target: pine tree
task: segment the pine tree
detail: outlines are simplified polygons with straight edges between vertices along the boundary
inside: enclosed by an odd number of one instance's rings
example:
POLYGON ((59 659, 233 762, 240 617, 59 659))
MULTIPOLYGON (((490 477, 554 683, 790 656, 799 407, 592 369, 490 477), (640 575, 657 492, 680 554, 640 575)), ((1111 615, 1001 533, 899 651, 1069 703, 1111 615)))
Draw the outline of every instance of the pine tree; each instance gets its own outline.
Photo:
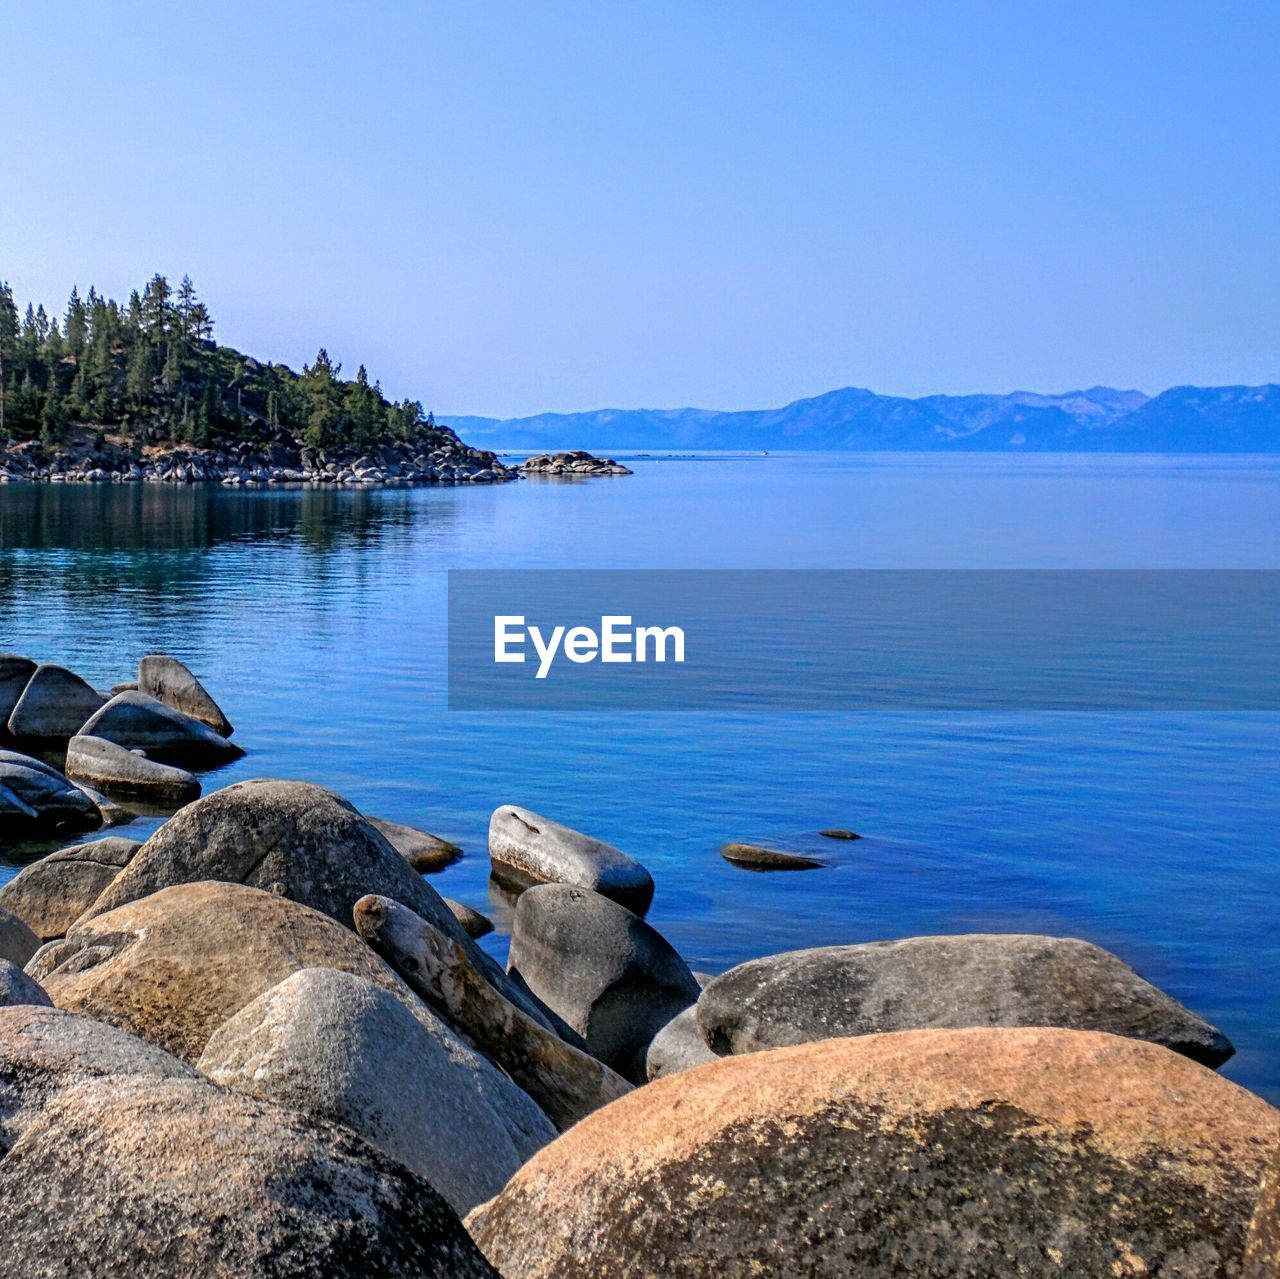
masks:
POLYGON ((6 403, 8 396, 7 384, 11 369, 11 361, 16 352, 20 330, 17 311, 11 287, 6 282, 0 281, 0 438, 7 438, 6 403))

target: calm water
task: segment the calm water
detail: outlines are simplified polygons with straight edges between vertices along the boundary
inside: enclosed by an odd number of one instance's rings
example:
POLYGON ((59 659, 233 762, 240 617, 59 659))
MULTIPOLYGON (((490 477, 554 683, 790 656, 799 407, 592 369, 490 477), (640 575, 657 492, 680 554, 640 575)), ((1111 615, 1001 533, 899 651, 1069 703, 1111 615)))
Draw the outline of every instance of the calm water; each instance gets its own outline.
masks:
MULTIPOLYGON (((432 882, 505 922, 507 906, 489 895, 484 831, 493 806, 516 801, 601 836, 644 860, 659 883, 651 918, 696 966, 716 971, 750 956, 791 947, 963 930, 1038 931, 1082 936, 1106 946, 1227 1031, 1240 1052, 1224 1072, 1280 1102, 1280 833, 1280 715, 1262 714, 467 714, 445 711, 445 568, 452 567, 920 568, 993 567, 1280 568, 1280 463, 1259 459, 842 457, 636 460, 634 478, 577 482, 533 480, 496 488, 341 493, 12 487, 0 489, 0 648, 70 665, 103 686, 131 676, 138 655, 156 648, 179 654, 203 677, 235 723, 248 756, 205 786, 256 775, 310 778, 339 790, 369 812, 421 825, 462 844, 469 856, 432 882), (764 877, 729 868, 716 851, 728 838, 818 848, 838 864, 830 871, 764 877), (868 837, 850 846, 815 840, 814 830, 848 825, 868 837)), ((9 850, 12 863, 44 850, 9 850)))

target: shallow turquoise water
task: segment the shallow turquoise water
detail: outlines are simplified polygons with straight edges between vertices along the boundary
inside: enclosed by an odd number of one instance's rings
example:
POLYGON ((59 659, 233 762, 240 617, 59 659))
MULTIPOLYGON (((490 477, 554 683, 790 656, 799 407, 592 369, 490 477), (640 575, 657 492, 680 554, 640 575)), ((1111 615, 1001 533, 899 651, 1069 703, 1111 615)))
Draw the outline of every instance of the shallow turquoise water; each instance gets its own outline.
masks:
MULTIPOLYGON (((433 880, 442 891, 504 917, 486 884, 485 825, 494 805, 515 801, 604 837, 644 860, 659 883, 651 918, 696 965, 714 970, 773 949, 947 931, 1041 931, 1082 936, 1108 947, 1225 1030, 1240 1051, 1224 1072, 1280 1102, 1280 946, 1274 921, 1280 894, 1280 715, 1259 713, 683 714, 464 714, 445 710, 445 569, 449 567, 907 567, 1280 568, 1280 463, 1261 459, 844 456, 637 460, 632 479, 353 493, 6 486, 0 490, 0 648, 70 665, 101 686, 130 676, 138 654, 160 648, 185 658, 225 706, 249 755, 205 787, 253 775, 305 777, 336 788, 369 812, 421 825, 462 844, 469 856, 433 880), (834 869, 788 876, 757 876, 727 866, 716 851, 729 838, 822 849, 834 869), (850 826, 868 837, 848 846, 815 839, 820 826, 850 826)), ((44 850, 9 850, 14 863, 44 850)))

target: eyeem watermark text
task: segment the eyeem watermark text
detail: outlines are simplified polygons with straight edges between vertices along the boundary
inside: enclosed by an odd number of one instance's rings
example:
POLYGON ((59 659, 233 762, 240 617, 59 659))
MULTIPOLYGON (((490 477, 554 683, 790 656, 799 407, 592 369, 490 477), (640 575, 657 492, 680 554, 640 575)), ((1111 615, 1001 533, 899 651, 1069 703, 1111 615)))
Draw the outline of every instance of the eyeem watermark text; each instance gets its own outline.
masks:
POLYGON ((634 626, 631 615, 606 615, 601 617, 599 630, 583 625, 568 627, 559 624, 546 633, 537 625, 527 625, 525 615, 494 615, 494 663, 523 663, 527 660, 526 643, 531 644, 539 664, 535 679, 545 679, 560 654, 577 665, 597 661, 607 664, 643 663, 648 661, 684 663, 685 659, 685 634, 681 627, 634 626))

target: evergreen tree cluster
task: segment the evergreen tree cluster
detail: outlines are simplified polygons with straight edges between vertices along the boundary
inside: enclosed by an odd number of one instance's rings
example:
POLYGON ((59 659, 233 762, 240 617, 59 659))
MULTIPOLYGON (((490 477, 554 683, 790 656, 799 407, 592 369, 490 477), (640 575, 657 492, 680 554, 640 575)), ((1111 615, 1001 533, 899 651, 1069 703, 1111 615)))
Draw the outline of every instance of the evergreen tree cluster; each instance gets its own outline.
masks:
POLYGON ((29 303, 21 317, 11 287, 0 280, 0 442, 39 439, 52 447, 77 423, 118 433, 136 442, 186 443, 201 446, 238 438, 261 425, 282 429, 316 448, 360 447, 378 441, 410 439, 433 421, 416 401, 389 402, 361 365, 354 380, 345 380, 324 349, 299 374, 280 364, 263 363, 212 341, 213 319, 186 275, 175 290, 158 274, 123 306, 91 289, 83 298, 74 287, 62 320, 29 303))

